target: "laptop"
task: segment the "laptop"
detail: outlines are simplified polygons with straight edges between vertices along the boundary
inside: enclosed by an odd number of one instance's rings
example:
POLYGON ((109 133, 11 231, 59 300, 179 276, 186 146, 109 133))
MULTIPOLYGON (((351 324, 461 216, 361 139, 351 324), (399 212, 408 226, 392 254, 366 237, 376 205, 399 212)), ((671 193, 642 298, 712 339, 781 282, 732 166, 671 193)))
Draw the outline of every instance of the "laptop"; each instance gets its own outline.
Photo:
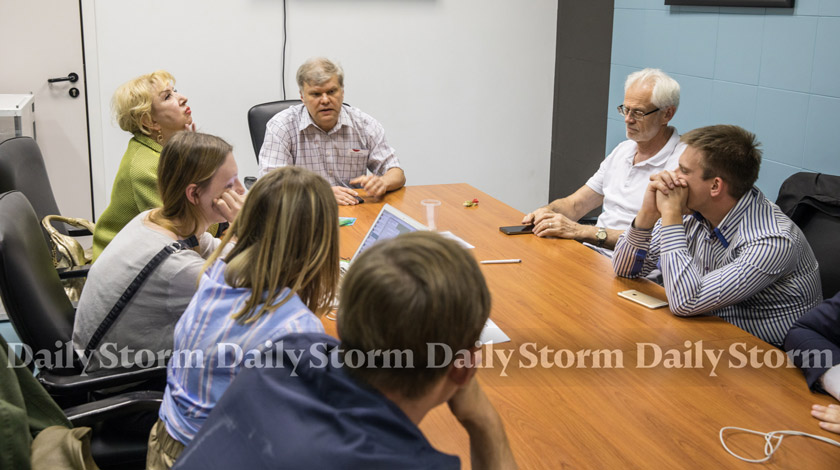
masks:
POLYGON ((428 228, 414 219, 408 216, 394 207, 386 203, 382 208, 358 248, 349 261, 340 261, 340 280, 349 268, 351 262, 357 258, 361 253, 373 245, 378 241, 393 238, 401 234, 418 231, 426 231, 428 228))
MULTIPOLYGON (((341 261, 340 266, 340 279, 344 276, 352 261, 356 259, 360 254, 378 241, 393 238, 404 233, 419 231, 428 231, 427 227, 387 203, 383 207, 356 251, 349 262, 341 261)), ((511 340, 489 317, 481 334, 480 341, 485 344, 490 343, 502 343, 511 340)), ((461 240, 457 239, 464 247, 473 248, 461 240)), ((334 306, 338 306, 339 301, 337 297, 334 306)))
POLYGON ((386 203, 382 208, 356 251, 352 257, 351 261, 355 259, 364 251, 379 241, 392 238, 402 234, 418 231, 428 231, 427 227, 390 205, 386 203))
MULTIPOLYGON (((401 234, 418 231, 428 231, 427 227, 390 205, 386 203, 382 208, 358 248, 349 261, 341 260, 339 264, 340 271, 339 276, 339 284, 342 280, 350 266, 351 262, 357 258, 361 253, 373 245, 378 241, 393 238, 401 234)), ((340 300, 337 295, 332 306, 337 309, 340 300)), ((334 319, 328 315, 328 318, 334 319)))

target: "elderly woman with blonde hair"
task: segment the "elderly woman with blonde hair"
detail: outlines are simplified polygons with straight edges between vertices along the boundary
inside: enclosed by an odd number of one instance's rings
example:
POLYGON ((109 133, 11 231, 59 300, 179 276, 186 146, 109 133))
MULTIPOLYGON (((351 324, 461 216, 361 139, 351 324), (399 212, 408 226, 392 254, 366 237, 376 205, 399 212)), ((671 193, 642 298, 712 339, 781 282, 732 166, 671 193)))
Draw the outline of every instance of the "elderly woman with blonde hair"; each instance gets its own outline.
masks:
POLYGON ((175 78, 168 72, 160 70, 131 80, 118 87, 112 99, 112 106, 116 120, 121 129, 133 134, 116 174, 109 205, 97 220, 93 241, 93 259, 97 258, 120 230, 137 215, 143 211, 161 206, 161 197, 157 185, 157 169, 162 147, 177 131, 196 129, 186 97, 178 93, 174 88, 175 78))

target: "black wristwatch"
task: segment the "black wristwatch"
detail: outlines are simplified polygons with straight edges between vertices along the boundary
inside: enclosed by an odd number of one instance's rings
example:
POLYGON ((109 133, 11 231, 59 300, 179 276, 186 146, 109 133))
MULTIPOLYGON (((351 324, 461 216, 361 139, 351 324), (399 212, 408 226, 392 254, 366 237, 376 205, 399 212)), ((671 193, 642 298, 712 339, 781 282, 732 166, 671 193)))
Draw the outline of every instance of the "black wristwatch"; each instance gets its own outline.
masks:
POLYGON ((603 247, 607 239, 607 232, 605 228, 603 227, 597 227, 598 230, 596 234, 597 246, 599 247, 603 247))

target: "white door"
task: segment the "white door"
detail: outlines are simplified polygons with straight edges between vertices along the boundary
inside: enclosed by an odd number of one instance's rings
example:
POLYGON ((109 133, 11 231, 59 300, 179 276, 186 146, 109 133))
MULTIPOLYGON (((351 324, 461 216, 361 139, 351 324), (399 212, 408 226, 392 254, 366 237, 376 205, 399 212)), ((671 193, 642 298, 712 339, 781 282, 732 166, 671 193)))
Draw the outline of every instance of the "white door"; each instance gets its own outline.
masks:
POLYGON ((62 215, 92 219, 90 166, 86 102, 87 98, 82 47, 82 35, 79 2, 70 0, 0 0, 0 93, 34 93, 36 138, 44 157, 52 188, 62 215), (67 77, 71 72, 79 76, 75 83, 67 81, 48 83, 49 78, 67 77), (76 96, 70 96, 73 89, 76 96))

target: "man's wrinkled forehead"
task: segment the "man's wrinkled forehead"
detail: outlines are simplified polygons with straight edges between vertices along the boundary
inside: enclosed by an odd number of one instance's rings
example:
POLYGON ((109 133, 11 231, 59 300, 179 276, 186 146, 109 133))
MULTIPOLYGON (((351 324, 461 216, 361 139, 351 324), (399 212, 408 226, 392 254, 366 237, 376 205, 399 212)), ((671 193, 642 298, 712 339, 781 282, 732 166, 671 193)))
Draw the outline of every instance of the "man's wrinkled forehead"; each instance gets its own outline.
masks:
POLYGON ((320 87, 324 87, 328 85, 331 80, 335 79, 336 87, 343 88, 337 79, 337 75, 332 75, 323 80, 317 82, 314 80, 308 81, 304 81, 304 88, 320 87))

